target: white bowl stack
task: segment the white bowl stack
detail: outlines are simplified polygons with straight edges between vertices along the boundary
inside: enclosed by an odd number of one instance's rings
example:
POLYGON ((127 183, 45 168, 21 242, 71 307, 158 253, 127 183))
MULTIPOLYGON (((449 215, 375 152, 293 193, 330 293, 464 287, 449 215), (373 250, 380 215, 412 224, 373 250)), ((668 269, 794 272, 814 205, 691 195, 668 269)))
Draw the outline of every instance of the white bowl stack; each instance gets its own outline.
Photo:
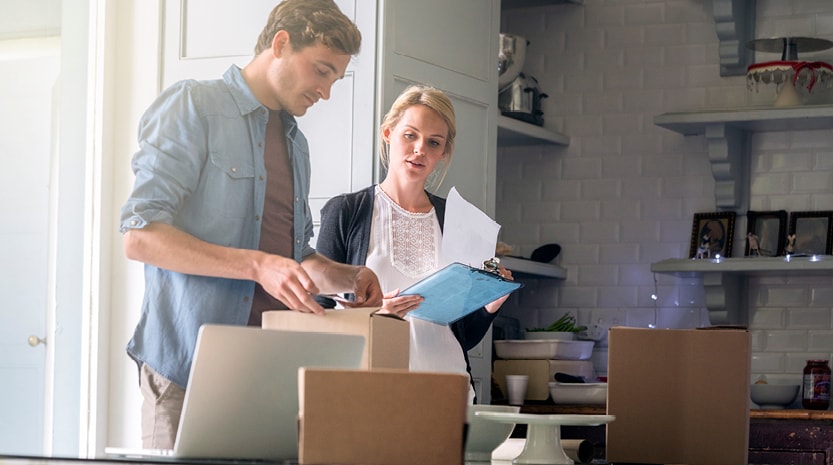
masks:
MULTIPOLYGON (((551 397, 550 382, 555 382, 554 374, 558 372, 581 377, 590 382, 595 381, 595 372, 591 358, 595 341, 545 338, 519 340, 494 340, 495 351, 497 358, 494 363, 495 380, 500 388, 505 393, 505 376, 513 374, 528 375, 529 381, 526 400, 537 401, 544 401, 551 397)), ((527 332, 537 337, 548 332, 527 332)))

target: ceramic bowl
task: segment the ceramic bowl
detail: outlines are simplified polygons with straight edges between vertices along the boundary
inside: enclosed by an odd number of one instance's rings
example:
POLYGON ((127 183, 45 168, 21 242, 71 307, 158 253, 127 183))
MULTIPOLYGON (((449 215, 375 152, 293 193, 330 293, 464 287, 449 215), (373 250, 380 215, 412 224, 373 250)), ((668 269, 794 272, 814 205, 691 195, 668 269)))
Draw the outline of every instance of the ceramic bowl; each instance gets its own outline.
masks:
POLYGON ((607 383, 571 383, 549 382, 550 395, 555 404, 574 404, 597 405, 605 405, 607 397, 607 383))
POLYGON ((751 384, 750 395, 752 401, 762 409, 782 409, 792 404, 795 400, 800 388, 799 384, 751 384))
POLYGON ((544 331, 524 331, 524 339, 529 340, 576 340, 576 335, 572 332, 566 332, 544 331))
POLYGON ((476 404, 469 405, 467 415, 468 429, 465 447, 465 462, 480 462, 491 463, 491 453, 508 438, 514 428, 514 424, 497 422, 476 416, 474 412, 481 411, 519 413, 520 406, 476 404))
POLYGON ((495 340, 494 347, 497 356, 502 359, 533 359, 582 360, 590 359, 596 341, 566 340, 495 340))

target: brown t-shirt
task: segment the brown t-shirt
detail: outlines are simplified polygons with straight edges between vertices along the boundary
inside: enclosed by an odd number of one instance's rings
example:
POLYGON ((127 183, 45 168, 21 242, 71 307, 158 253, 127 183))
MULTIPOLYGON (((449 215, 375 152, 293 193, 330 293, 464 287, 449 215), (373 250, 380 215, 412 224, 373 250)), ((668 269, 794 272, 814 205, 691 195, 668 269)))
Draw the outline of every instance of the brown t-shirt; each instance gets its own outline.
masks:
MULTIPOLYGON (((279 111, 270 111, 266 129, 264 148, 264 160, 266 172, 266 189, 259 246, 259 250, 286 257, 293 257, 293 207, 294 187, 291 163, 289 157, 284 129, 279 111)), ((248 324, 252 326, 262 326, 262 312, 266 310, 287 309, 287 306, 267 293, 260 285, 256 283, 252 307, 248 324)))

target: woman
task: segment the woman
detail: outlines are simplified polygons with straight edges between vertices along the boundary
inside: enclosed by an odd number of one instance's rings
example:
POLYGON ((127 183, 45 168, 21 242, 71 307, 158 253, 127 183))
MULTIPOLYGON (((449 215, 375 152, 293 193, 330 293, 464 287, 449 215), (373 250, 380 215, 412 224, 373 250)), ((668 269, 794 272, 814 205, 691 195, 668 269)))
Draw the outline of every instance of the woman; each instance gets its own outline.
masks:
MULTIPOLYGON (((410 86, 398 97, 384 118, 380 130, 380 158, 388 173, 381 183, 354 193, 337 196, 326 203, 321 212, 321 226, 316 248, 319 253, 339 262, 368 266, 378 275, 384 294, 382 310, 407 318, 411 323, 410 367, 411 371, 433 371, 471 373, 467 351, 477 345, 488 330, 498 310, 507 297, 499 299, 447 327, 407 316, 424 300, 419 296, 399 296, 399 291, 440 269, 440 248, 446 200, 428 192, 426 188, 431 178, 437 186, 446 174, 453 152, 456 125, 453 106, 445 94, 439 90, 428 86, 410 86)), ((511 279, 511 272, 500 266, 500 275, 511 279)), ((473 387, 468 400, 475 402, 473 387)))

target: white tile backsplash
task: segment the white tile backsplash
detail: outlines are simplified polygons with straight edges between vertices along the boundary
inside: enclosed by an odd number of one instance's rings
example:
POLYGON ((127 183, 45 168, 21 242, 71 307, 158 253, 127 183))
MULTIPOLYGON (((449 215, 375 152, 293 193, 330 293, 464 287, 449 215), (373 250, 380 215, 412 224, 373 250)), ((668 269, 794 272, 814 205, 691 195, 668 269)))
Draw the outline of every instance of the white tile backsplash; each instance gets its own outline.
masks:
POLYGON ((833 187, 833 172, 815 171, 814 172, 796 173, 793 177, 793 184, 792 188, 793 192, 802 193, 829 192, 833 187))
MULTIPOLYGON (((759 373, 763 374, 770 373, 784 373, 786 366, 786 359, 784 353, 753 352, 751 363, 751 367, 753 374, 759 373)), ((801 367, 803 370, 803 363, 801 367)))
POLYGON ((791 307, 786 312, 787 319, 786 322, 787 326, 793 329, 804 329, 811 330, 821 328, 831 328, 830 310, 826 308, 813 308, 791 307))
MULTIPOLYGON (((715 211, 713 178, 704 136, 684 136, 653 125, 654 118, 662 112, 772 104, 775 96, 774 85, 747 90, 745 76, 720 77, 717 34, 708 3, 671 0, 589 1, 579 5, 560 5, 502 13, 502 32, 520 34, 530 40, 527 72, 536 77, 549 98, 544 100, 545 126, 570 135, 570 147, 545 146, 499 148, 497 219, 502 226, 500 239, 516 247, 512 253, 527 256, 541 244, 556 242, 564 248, 556 261, 568 270, 566 281, 534 279, 504 306, 502 314, 520 319, 522 327, 554 320, 566 311, 575 312, 581 324, 621 325, 686 328, 709 324, 702 281, 651 273, 650 264, 667 258, 688 257, 692 216, 696 212, 715 211)), ((787 379, 800 374, 807 359, 833 357, 833 277, 765 277, 748 278, 749 323, 753 350, 752 373, 787 379)), ((750 208, 758 210, 833 210, 833 130, 757 133, 750 135, 750 208)), ((833 4, 828 0, 777 1, 759 0, 756 4, 756 36, 797 35, 833 38, 833 4)), ((597 371, 606 373, 605 341, 593 353, 597 371)), ((811 94, 814 101, 833 101, 833 90, 811 94)), ((745 232, 745 211, 740 211, 735 235, 745 232)), ((814 54, 813 59, 833 61, 833 51, 814 54)), ((758 53, 757 61, 776 59, 772 54, 758 53)))
POLYGON ((597 305, 604 307, 613 307, 620 306, 633 307, 637 306, 639 302, 638 297, 638 288, 621 286, 599 288, 599 295, 597 305))
POLYGON ((749 316, 749 320, 748 327, 753 330, 760 329, 782 328, 785 324, 785 310, 781 308, 772 308, 760 307, 749 316))

